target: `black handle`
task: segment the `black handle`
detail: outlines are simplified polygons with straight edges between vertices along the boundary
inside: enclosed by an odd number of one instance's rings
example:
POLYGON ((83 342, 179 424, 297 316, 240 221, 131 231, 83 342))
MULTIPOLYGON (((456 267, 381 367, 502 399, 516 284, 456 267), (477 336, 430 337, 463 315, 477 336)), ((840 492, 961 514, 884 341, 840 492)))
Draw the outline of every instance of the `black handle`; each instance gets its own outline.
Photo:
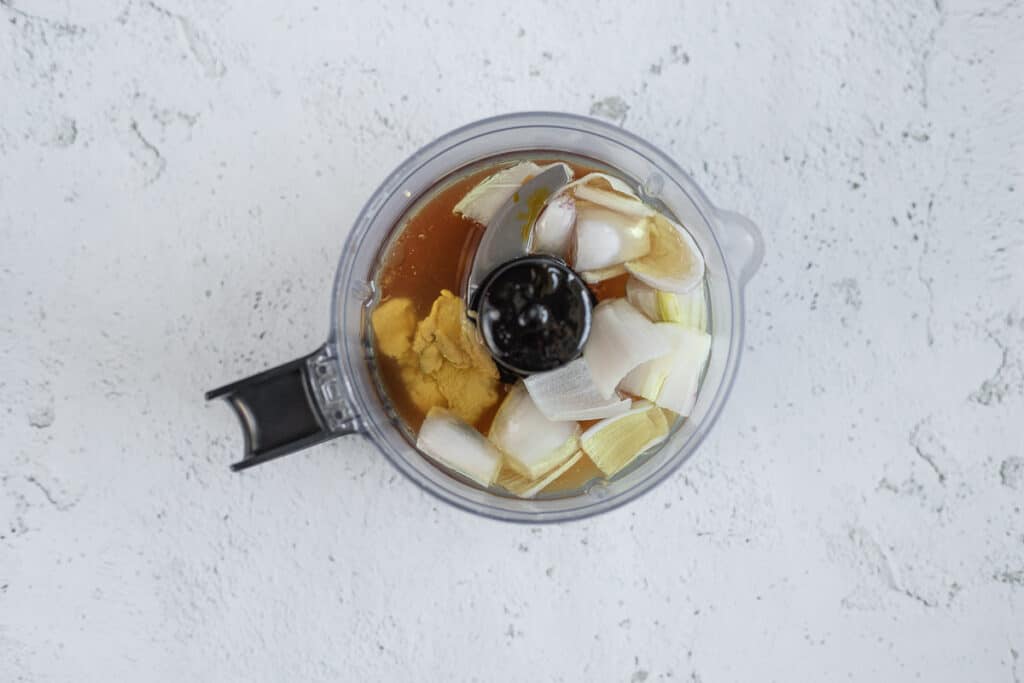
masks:
POLYGON ((206 393, 206 400, 222 398, 228 402, 241 422, 245 443, 245 454, 241 460, 231 465, 232 471, 239 471, 306 448, 341 435, 357 431, 355 416, 343 398, 335 364, 326 346, 305 357, 292 361, 206 393))

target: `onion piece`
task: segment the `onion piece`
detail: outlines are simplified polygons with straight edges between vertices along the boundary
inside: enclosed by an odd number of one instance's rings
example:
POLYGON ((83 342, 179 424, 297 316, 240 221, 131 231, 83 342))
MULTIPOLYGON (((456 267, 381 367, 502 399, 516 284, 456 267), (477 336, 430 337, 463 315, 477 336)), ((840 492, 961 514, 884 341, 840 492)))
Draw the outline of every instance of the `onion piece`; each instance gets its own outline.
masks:
POLYGON ((594 205, 612 210, 621 214, 637 217, 648 217, 653 215, 654 211, 642 203, 622 180, 600 173, 591 173, 575 181, 566 184, 545 201, 543 209, 531 231, 529 249, 531 253, 546 253, 566 257, 572 245, 572 234, 576 221, 576 198, 580 198, 594 205))
POLYGON ((642 312, 650 319, 656 322, 661 320, 657 305, 657 299, 658 291, 634 277, 630 277, 627 281, 626 286, 626 298, 633 306, 642 312))
POLYGON ((499 451, 475 429, 444 408, 434 407, 428 413, 419 431, 416 447, 427 456, 445 466, 462 474, 483 486, 489 486, 497 475, 502 463, 502 457, 499 451))
POLYGON ((651 401, 682 416, 688 416, 695 402, 701 374, 710 351, 711 337, 705 332, 685 327, 679 323, 656 323, 661 334, 670 340, 673 350, 667 355, 642 363, 623 378, 619 385, 620 390, 651 401))
POLYGON ((652 217, 656 212, 631 193, 627 196, 616 192, 602 190, 589 185, 575 186, 572 191, 576 198, 611 210, 624 215, 641 218, 652 217))
POLYGON ((642 363, 629 372, 618 385, 619 390, 653 402, 657 401, 665 381, 672 371, 677 353, 681 349, 685 339, 682 326, 672 323, 655 323, 658 332, 669 341, 671 350, 665 355, 642 363))
POLYGON ((593 186, 602 189, 610 190, 627 196, 636 198, 636 194, 628 183, 614 176, 605 173, 597 172, 592 172, 566 185, 567 189, 575 189, 582 186, 593 186))
POLYGON ((606 477, 612 477, 632 461, 639 454, 663 441, 667 437, 669 426, 665 413, 655 405, 647 401, 637 401, 627 413, 616 417, 605 419, 586 430, 580 438, 582 449, 606 477))
POLYGON ((519 383, 512 388, 495 415, 488 437, 493 444, 504 454, 509 465, 523 476, 533 480, 561 464, 578 449, 579 426, 574 422, 549 420, 537 407, 523 384, 519 383))
POLYGON ((532 253, 542 253, 555 255, 563 258, 567 256, 572 243, 573 231, 576 221, 576 208, 575 201, 570 194, 564 193, 553 197, 541 212, 536 221, 531 232, 528 250, 532 253))
MULTIPOLYGON (((497 212, 527 180, 553 165, 541 166, 528 160, 495 173, 473 187, 454 207, 453 212, 485 225, 489 224, 497 212)), ((568 176, 572 177, 572 170, 566 165, 568 176)))
POLYGON ((577 450, 570 458, 538 479, 532 480, 524 477, 511 467, 503 468, 498 476, 497 484, 518 497, 523 498, 532 498, 558 478, 579 461, 583 456, 583 451, 577 450))
POLYGON ((682 341, 672 360, 672 367, 663 384, 656 401, 658 405, 681 416, 688 416, 691 412, 696 400, 702 373, 710 353, 711 336, 704 332, 685 328, 681 328, 682 341))
POLYGON ((668 292, 656 291, 656 307, 659 319, 669 322, 678 323, 686 327, 706 332, 707 326, 707 303, 703 287, 698 286, 685 293, 679 294, 668 292))
POLYGON ((647 284, 659 290, 678 293, 685 293, 700 283, 704 277, 705 267, 704 259, 691 235, 681 226, 671 221, 661 214, 657 214, 652 218, 648 236, 649 244, 649 252, 637 258, 627 261, 626 266, 630 273, 647 284))
MULTIPOLYGON (((644 219, 652 218, 656 212, 642 202, 625 181, 602 173, 591 173, 564 186, 545 202, 545 208, 531 234, 530 252, 542 252, 565 256, 569 253, 573 222, 577 231, 576 250, 574 267, 579 271, 599 271, 626 261, 643 257, 649 250, 648 227, 644 219), (584 230, 582 249, 579 234, 580 227, 584 230)), ((613 275, 598 274, 588 276, 588 282, 597 282, 613 275)))
POLYGON ((705 292, 703 286, 697 286, 684 293, 660 291, 634 277, 630 277, 626 284, 626 299, 655 322, 666 322, 677 323, 691 329, 706 331, 708 313, 705 292))
POLYGON ((620 400, 618 396, 606 397, 598 390, 588 366, 583 358, 579 358, 557 369, 531 375, 524 380, 524 384, 536 406, 548 419, 556 421, 601 419, 624 413, 630 408, 630 400, 620 400))
POLYGON ((649 217, 654 215, 655 211, 641 201, 629 184, 618 178, 603 173, 595 172, 586 175, 566 185, 560 192, 570 192, 577 198, 628 215, 639 217, 649 217))
POLYGON ((601 269, 642 258, 651 250, 650 223, 648 219, 625 215, 605 208, 590 204, 577 204, 577 214, 575 244, 574 267, 577 271, 588 271, 601 269))
POLYGON ((584 357, 598 391, 605 398, 610 398, 619 382, 634 368, 644 362, 668 354, 671 350, 670 341, 640 312, 624 299, 613 299, 600 303, 593 311, 591 332, 584 350, 584 357))
POLYGON ((626 274, 627 272, 625 268, 621 263, 620 264, 597 270, 583 271, 579 273, 583 280, 589 284, 594 284, 626 274))

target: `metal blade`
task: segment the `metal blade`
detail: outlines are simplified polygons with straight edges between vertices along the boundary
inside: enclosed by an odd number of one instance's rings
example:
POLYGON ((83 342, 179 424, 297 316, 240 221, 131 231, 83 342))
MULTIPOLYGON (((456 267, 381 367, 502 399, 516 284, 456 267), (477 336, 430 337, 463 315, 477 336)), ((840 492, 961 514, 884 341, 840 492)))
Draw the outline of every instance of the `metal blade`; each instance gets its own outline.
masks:
POLYGON ((499 265, 526 254, 528 231, 548 198, 571 178, 571 171, 565 164, 557 163, 543 171, 527 182, 498 210, 486 229, 475 254, 468 281, 465 301, 472 302, 477 289, 490 272, 499 265))

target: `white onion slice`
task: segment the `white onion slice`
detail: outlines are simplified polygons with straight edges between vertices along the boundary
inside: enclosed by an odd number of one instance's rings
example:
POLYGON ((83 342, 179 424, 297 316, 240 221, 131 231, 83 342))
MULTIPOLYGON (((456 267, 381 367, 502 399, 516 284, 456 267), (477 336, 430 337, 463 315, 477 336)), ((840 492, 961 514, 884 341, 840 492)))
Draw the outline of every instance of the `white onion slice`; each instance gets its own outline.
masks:
POLYGON ((703 331, 692 329, 680 324, 667 322, 656 324, 662 334, 671 341, 672 351, 664 356, 642 363, 629 373, 619 384, 619 390, 653 401, 658 405, 682 416, 688 416, 695 402, 701 374, 709 354, 711 337, 703 331))
POLYGON ((578 450, 566 461, 538 479, 532 480, 524 477, 511 468, 506 468, 501 471, 496 482, 511 493, 521 498, 533 498, 579 461, 584 456, 583 452, 578 450))
POLYGON ((660 214, 656 214, 650 221, 648 236, 649 249, 647 253, 626 263, 626 267, 632 275, 658 290, 677 293, 685 293, 698 285, 703 279, 705 271, 705 261, 693 238, 685 228, 660 214))
POLYGON ((601 303, 594 309, 590 336, 584 349, 584 357, 598 390, 603 397, 608 398, 613 395, 616 385, 634 368, 641 363, 665 355, 671 351, 671 343, 651 321, 624 299, 613 299, 601 303))
POLYGON ((648 219, 625 215, 608 209, 589 204, 577 204, 577 213, 574 264, 576 271, 600 270, 629 261, 642 259, 650 250, 649 225, 648 219))
POLYGON ((579 428, 575 422, 549 420, 537 407, 523 384, 519 383, 512 388, 495 415, 488 437, 504 454, 512 467, 525 477, 535 479, 559 465, 577 450, 579 428))
POLYGON ((629 372, 618 385, 619 390, 656 403, 666 379, 672 372, 678 351, 682 348, 684 342, 683 327, 673 323, 654 323, 659 333, 669 341, 671 351, 665 355, 642 363, 629 372))
POLYGON ((697 286, 685 293, 679 294, 671 292, 664 292, 658 291, 656 295, 656 304, 658 316, 661 320, 677 323, 689 328, 703 331, 707 331, 707 303, 703 286, 697 286))
POLYGON ((669 427, 667 418, 662 410, 647 401, 637 401, 627 413, 601 421, 584 432, 580 438, 582 449, 607 478, 613 476, 632 461, 636 456, 664 440, 667 436, 669 427))
POLYGON ((654 216, 656 212, 642 202, 623 180, 601 173, 592 173, 565 185, 548 200, 531 234, 530 251, 567 256, 572 245, 573 227, 579 228, 581 203, 587 208, 583 250, 579 252, 579 240, 574 265, 578 271, 602 271, 583 275, 589 282, 597 282, 613 275, 602 276, 608 267, 641 258, 649 251, 648 226, 643 220, 654 216))
POLYGON ((581 199, 610 208, 615 208, 625 213, 640 216, 652 216, 655 211, 642 202, 628 183, 611 175, 595 172, 586 175, 566 185, 561 191, 570 192, 581 199))
MULTIPOLYGON (((495 173, 473 187, 454 207, 453 213, 462 215, 486 226, 490 223, 499 209, 510 199, 526 180, 553 166, 554 164, 542 166, 529 161, 525 161, 495 173)), ((572 178, 572 171, 567 165, 561 164, 566 167, 568 178, 572 178)))
POLYGON ((576 220, 576 209, 575 202, 572 196, 568 194, 560 194, 546 205, 540 214, 532 230, 529 251, 533 253, 542 253, 556 255, 564 258, 568 255, 572 242, 573 231, 576 220))
POLYGON ((657 300, 658 291, 634 277, 630 277, 627 281, 626 286, 626 297, 629 302, 653 321, 657 321, 661 319, 659 313, 657 304, 657 300))
POLYGON ((461 420, 444 408, 434 407, 428 413, 419 431, 416 447, 430 458, 464 475, 483 486, 489 486, 494 480, 501 466, 502 458, 500 453, 493 445, 471 426, 461 420))
POLYGON ((704 288, 699 285, 684 293, 661 291, 654 288, 635 277, 630 277, 626 284, 626 299, 653 321, 677 323, 685 327, 702 331, 707 331, 708 311, 704 288))
POLYGON ((626 274, 628 272, 622 263, 610 267, 597 270, 585 271, 579 272, 582 279, 589 284, 596 284, 606 280, 626 274))
POLYGON ((621 214, 641 218, 653 216, 656 212, 645 204, 630 192, 629 197, 619 193, 599 189, 590 185, 575 186, 572 191, 576 198, 614 211, 621 214))
POLYGON ((622 400, 617 396, 605 397, 598 389, 584 358, 579 358, 555 370, 531 375, 524 380, 525 386, 537 407, 548 419, 557 421, 601 419, 623 413, 629 409, 630 400, 622 400))
POLYGON ((682 328, 680 333, 682 337, 680 345, 674 355, 671 369, 664 382, 656 400, 657 404, 682 416, 689 416, 695 403, 702 373, 710 352, 711 336, 704 332, 692 329, 682 328))

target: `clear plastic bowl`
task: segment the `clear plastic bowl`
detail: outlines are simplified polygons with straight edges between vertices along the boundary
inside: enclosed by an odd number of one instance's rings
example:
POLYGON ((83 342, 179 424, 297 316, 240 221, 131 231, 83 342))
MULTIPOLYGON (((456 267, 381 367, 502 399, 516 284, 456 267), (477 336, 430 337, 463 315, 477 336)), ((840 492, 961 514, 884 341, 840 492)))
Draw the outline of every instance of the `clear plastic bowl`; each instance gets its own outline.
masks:
POLYGON ((398 470, 426 491, 459 508, 491 518, 515 522, 540 523, 575 520, 608 511, 637 498, 671 475, 699 446, 719 416, 732 387, 742 350, 744 323, 743 287, 760 264, 764 244, 755 225, 740 215, 716 208, 678 165, 652 145, 622 129, 597 120, 561 113, 515 113, 482 120, 452 131, 419 150, 396 169, 373 194, 360 213, 343 248, 334 286, 330 339, 311 355, 209 393, 207 398, 226 398, 242 420, 247 456, 233 467, 241 469, 340 435, 357 432, 367 437, 398 470), (524 500, 481 489, 446 472, 421 455, 408 440, 378 389, 366 333, 367 313, 374 300, 373 282, 382 250, 397 223, 417 199, 449 174, 491 157, 538 151, 587 157, 635 181, 645 200, 661 204, 688 228, 705 256, 712 346, 707 370, 693 411, 658 450, 608 482, 595 482, 577 495, 524 500))

